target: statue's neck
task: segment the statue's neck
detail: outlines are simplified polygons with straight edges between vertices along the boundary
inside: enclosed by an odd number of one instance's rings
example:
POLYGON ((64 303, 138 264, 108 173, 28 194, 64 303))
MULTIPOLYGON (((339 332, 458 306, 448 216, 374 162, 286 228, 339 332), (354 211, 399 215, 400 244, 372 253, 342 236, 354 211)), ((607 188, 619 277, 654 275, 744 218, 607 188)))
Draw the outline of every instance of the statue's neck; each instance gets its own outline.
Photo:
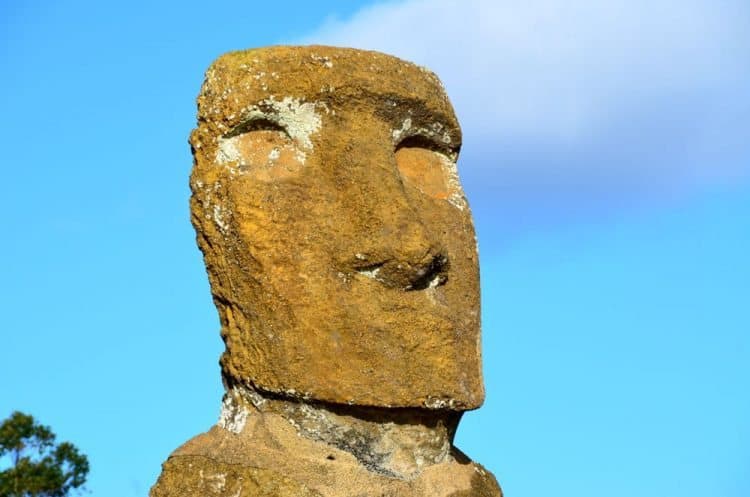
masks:
POLYGON ((351 454, 367 469, 385 475, 400 478, 410 478, 416 476, 426 467, 452 459, 452 440, 461 415, 456 412, 406 408, 366 407, 291 400, 245 387, 234 386, 226 393, 219 425, 233 431, 239 417, 248 415, 241 410, 241 405, 251 405, 262 415, 266 413, 278 415, 285 419, 295 428, 299 435, 312 440, 328 444, 351 454))

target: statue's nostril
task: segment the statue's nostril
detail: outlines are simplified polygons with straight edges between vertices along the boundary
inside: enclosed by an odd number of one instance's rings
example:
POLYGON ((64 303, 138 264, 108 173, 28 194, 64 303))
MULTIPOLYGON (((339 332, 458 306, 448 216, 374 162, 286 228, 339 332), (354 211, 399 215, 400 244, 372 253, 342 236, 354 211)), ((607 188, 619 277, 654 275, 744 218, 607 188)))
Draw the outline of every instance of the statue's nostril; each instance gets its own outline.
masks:
POLYGON ((447 275, 448 263, 447 257, 441 254, 434 257, 429 265, 421 268, 417 271, 413 280, 404 290, 408 291, 423 290, 429 288, 433 288, 446 283, 448 279, 447 275))
POLYGON ((376 281, 387 287, 407 291, 423 290, 436 287, 445 284, 448 280, 448 259, 445 255, 439 254, 430 259, 427 264, 413 264, 391 260, 365 266, 356 267, 356 272, 362 276, 376 281))

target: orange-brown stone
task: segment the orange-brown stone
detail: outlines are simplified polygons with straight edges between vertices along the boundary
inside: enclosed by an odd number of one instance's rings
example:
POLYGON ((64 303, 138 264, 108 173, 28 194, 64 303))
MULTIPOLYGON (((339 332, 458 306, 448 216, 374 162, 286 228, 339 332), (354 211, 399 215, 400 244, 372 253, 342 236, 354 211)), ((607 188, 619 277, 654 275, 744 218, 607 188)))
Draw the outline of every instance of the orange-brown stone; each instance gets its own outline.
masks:
POLYGON ((196 161, 191 180, 192 218, 205 259, 227 349, 220 362, 227 381, 294 398, 309 398, 336 403, 377 406, 473 409, 483 402, 480 358, 478 264, 472 219, 454 168, 462 135, 445 91, 434 74, 415 65, 380 53, 325 47, 275 47, 225 54, 210 67, 199 97, 198 128, 190 135, 196 161))
POLYGON ((177 449, 164 464, 150 497, 503 497, 494 476, 453 447, 453 438, 462 412, 480 406, 484 396, 481 373, 478 263, 472 219, 455 170, 462 134, 441 83, 431 72, 397 58, 373 52, 317 46, 266 48, 222 55, 209 69, 199 97, 198 127, 190 135, 195 161, 191 179, 191 215, 219 314, 226 350, 220 361, 226 390, 218 424, 177 449))
POLYGON ((455 423, 431 410, 355 409, 342 408, 330 410, 320 406, 266 399, 254 395, 250 402, 234 390, 227 394, 220 422, 207 432, 194 438, 176 450, 164 464, 160 478, 151 490, 150 497, 399 497, 502 497, 502 493, 494 477, 483 467, 471 461, 450 443, 453 434, 445 431, 455 427, 455 423))

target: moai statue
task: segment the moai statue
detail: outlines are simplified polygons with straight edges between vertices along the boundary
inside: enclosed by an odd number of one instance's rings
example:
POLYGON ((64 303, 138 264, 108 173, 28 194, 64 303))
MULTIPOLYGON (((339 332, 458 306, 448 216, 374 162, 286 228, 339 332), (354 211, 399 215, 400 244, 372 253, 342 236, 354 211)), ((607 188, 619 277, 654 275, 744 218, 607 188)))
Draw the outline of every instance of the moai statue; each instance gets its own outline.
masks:
POLYGON ((478 258, 471 216, 455 169, 462 133, 440 80, 428 70, 382 53, 311 45, 307 47, 274 47, 224 54, 209 69, 198 100, 198 126, 190 137, 195 160, 191 180, 191 212, 199 246, 203 253, 226 347, 220 362, 226 391, 218 424, 177 449, 164 464, 162 474, 150 493, 151 497, 324 497, 501 496, 495 477, 451 445, 462 412, 480 407, 484 397, 481 369, 478 258))

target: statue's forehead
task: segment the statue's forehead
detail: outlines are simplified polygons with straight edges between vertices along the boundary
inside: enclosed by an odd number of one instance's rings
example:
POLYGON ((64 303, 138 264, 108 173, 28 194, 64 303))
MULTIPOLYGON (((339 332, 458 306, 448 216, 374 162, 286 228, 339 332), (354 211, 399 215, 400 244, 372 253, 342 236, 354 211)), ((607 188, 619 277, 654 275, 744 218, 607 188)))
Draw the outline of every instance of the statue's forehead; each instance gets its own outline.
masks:
POLYGON ((454 146, 460 143, 460 129, 451 105, 439 79, 429 70, 394 57, 379 53, 332 47, 311 46, 307 47, 274 47, 230 53, 221 57, 208 69, 199 99, 199 120, 215 125, 219 134, 225 134, 252 115, 264 112, 273 113, 282 107, 278 102, 290 102, 297 106, 314 106, 317 111, 359 113, 377 116, 393 125, 397 129, 410 121, 415 127, 440 128, 447 138, 454 146))

